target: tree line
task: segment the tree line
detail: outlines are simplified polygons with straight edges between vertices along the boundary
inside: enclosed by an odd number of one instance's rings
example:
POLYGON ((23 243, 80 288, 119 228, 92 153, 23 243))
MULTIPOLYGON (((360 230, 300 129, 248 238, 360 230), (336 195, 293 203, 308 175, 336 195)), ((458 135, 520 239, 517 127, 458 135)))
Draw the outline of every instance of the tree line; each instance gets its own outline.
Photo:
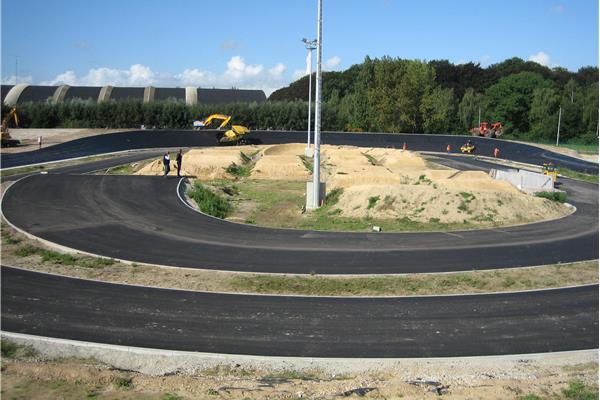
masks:
MULTIPOLYGON (((596 142, 598 126, 598 67, 584 67, 575 73, 559 67, 551 69, 534 62, 513 58, 486 68, 473 63, 454 65, 445 60, 428 62, 387 57, 376 59, 366 57, 363 63, 351 67, 344 72, 326 72, 323 77, 323 99, 327 105, 337 110, 338 129, 390 132, 445 133, 465 134, 478 124, 480 112, 482 121, 502 122, 509 137, 548 141, 554 138, 557 130, 559 109, 561 109, 561 137, 566 140, 585 142, 596 142)), ((308 96, 308 77, 304 77, 288 86, 273 93, 268 100, 306 100, 308 96)))
MULTIPOLYGON (((477 125, 480 111, 482 121, 501 121, 505 126, 505 136, 520 139, 550 141, 555 138, 559 112, 561 108, 561 140, 591 143, 597 140, 598 118, 598 67, 585 67, 575 73, 559 68, 550 69, 533 62, 511 59, 484 69, 475 64, 453 65, 446 61, 434 61, 428 62, 386 57, 375 59, 367 57, 363 63, 351 67, 346 71, 325 73, 323 79, 322 128, 329 131, 426 133, 439 134, 467 134, 469 129, 477 125)), ((170 100, 146 103, 136 100, 102 102, 71 100, 62 103, 42 102, 20 104, 18 108, 21 126, 35 128, 134 128, 142 125, 151 128, 190 129, 193 121, 215 113, 233 115, 232 122, 258 130, 305 130, 307 122, 308 77, 304 77, 289 86, 273 93, 266 103, 236 103, 221 105, 187 105, 182 101, 170 100)), ((3 105, 3 114, 9 110, 3 105)))

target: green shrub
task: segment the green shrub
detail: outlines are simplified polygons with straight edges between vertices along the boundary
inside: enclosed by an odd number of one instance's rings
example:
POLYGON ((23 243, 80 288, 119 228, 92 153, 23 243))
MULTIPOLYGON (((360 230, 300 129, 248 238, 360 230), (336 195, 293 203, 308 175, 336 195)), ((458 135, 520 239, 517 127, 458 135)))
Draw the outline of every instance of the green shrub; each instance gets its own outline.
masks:
POLYGON ((558 191, 554 192, 549 192, 543 191, 545 192, 538 192, 534 194, 538 197, 549 199, 549 200, 558 202, 563 203, 566 201, 567 196, 566 192, 562 192, 558 191))
POLYGON ((367 209, 369 209, 373 208, 380 199, 380 196, 374 196, 369 198, 369 203, 367 207, 367 209))
POLYGON ((232 210, 232 206, 227 201, 203 186, 200 182, 195 182, 193 189, 188 192, 189 197, 194 200, 202 212, 206 213, 206 214, 220 218, 226 218, 232 210))
POLYGON ((334 205, 338 202, 340 197, 343 192, 343 188, 334 188, 331 192, 327 193, 324 203, 327 206, 334 205))

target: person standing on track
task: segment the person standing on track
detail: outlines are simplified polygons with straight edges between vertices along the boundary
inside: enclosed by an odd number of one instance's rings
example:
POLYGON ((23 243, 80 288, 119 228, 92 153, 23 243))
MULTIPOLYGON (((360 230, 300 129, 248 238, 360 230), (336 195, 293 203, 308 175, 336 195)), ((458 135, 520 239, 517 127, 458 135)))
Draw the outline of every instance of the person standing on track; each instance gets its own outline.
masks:
POLYGON ((164 173, 164 175, 166 178, 170 170, 170 157, 168 152, 166 152, 163 157, 164 173))
POLYGON ((182 176, 180 174, 182 162, 182 151, 181 148, 177 154, 176 159, 177 176, 180 177, 182 176))

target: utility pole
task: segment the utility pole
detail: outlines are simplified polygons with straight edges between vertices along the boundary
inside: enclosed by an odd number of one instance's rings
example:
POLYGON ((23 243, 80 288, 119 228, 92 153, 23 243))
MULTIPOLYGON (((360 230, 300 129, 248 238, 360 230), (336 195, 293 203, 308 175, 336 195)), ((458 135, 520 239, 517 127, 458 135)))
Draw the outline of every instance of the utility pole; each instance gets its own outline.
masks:
POLYGON ((478 127, 482 126, 481 125, 481 107, 479 107, 479 111, 478 116, 479 114, 478 121, 478 127))
POLYGON ((15 85, 19 84, 18 83, 18 57, 20 56, 15 56, 15 85))
POLYGON ((559 105, 559 109, 558 126, 557 131, 556 146, 558 146, 559 142, 560 132, 561 114, 562 109, 561 108, 559 105))
POLYGON ((308 116, 307 142, 307 146, 305 152, 306 157, 310 156, 310 139, 311 119, 312 109, 311 105, 312 93, 312 52, 316 47, 317 41, 313 40, 311 41, 305 38, 301 40, 305 43, 306 48, 308 52, 307 59, 309 79, 308 116))
POLYGON ((318 0, 318 15, 317 38, 317 52, 316 95, 314 141, 313 176, 313 208, 319 208, 320 204, 320 145, 321 123, 321 96, 322 78, 321 73, 322 51, 322 0, 318 0))

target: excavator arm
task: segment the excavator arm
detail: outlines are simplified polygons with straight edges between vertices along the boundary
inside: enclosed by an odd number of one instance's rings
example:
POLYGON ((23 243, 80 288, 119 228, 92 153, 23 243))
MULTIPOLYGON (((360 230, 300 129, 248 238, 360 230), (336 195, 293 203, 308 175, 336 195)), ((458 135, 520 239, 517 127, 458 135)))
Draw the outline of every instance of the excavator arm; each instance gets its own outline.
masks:
POLYGON ((209 116, 203 121, 203 126, 210 126, 213 120, 220 121, 222 121, 218 128, 216 129, 222 129, 226 127, 229 123, 231 119, 231 116, 219 114, 213 114, 209 116))
POLYGON ((8 125, 12 117, 13 119, 14 117, 15 124, 18 128, 19 123, 16 106, 13 106, 10 110, 4 117, 2 120, 1 127, 2 132, 8 132, 8 125))

